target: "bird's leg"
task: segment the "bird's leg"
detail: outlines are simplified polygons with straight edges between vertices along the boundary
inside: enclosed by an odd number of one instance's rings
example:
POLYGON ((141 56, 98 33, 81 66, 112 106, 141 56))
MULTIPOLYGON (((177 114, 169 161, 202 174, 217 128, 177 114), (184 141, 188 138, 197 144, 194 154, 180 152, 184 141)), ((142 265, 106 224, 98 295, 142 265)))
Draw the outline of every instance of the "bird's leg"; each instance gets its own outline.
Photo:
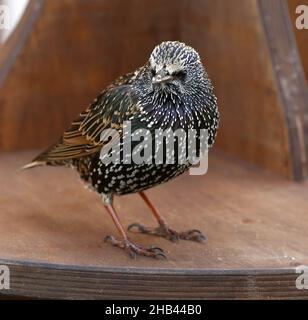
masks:
POLYGON ((113 245, 126 250, 133 259, 136 255, 140 255, 157 258, 165 258, 164 251, 160 248, 152 246, 150 247, 144 247, 140 245, 134 243, 129 239, 123 226, 120 221, 118 216, 111 202, 105 205, 105 207, 109 213, 121 236, 123 240, 118 240, 112 236, 106 236, 105 241, 109 242, 113 245))
POLYGON ((153 214, 158 222, 159 226, 155 228, 149 228, 137 223, 130 224, 128 228, 129 232, 132 228, 136 228, 140 233, 149 234, 164 237, 174 242, 176 242, 180 239, 197 241, 198 242, 205 242, 206 238, 200 231, 195 229, 182 232, 177 232, 169 228, 165 220, 158 211, 149 199, 144 192, 139 192, 140 195, 150 209, 153 214))

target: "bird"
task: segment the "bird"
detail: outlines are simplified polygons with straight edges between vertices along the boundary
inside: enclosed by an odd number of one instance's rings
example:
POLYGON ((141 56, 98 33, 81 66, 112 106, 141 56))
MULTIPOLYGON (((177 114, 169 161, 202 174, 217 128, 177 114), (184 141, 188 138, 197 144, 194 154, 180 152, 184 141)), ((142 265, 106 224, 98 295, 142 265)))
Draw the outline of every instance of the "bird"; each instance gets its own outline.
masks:
MULTIPOLYGON (((133 258, 139 255, 156 258, 167 258, 164 250, 155 246, 145 246, 135 243, 128 235, 128 230, 162 237, 175 242, 183 239, 205 243, 206 237, 197 229, 178 232, 170 228, 167 222, 147 196, 145 190, 166 182, 187 171, 193 164, 186 158, 182 161, 156 163, 149 161, 143 162, 125 161, 124 142, 125 123, 129 123, 133 134, 144 129, 150 132, 169 129, 173 132, 178 129, 187 130, 196 129, 197 137, 201 141, 200 128, 207 129, 207 144, 210 148, 214 142, 219 124, 219 115, 217 99, 214 93, 214 88, 196 50, 190 46, 178 41, 165 41, 154 47, 147 62, 141 67, 118 78, 104 89, 86 109, 79 114, 59 139, 46 150, 33 159, 34 160, 22 168, 27 169, 43 165, 72 167, 77 170, 83 182, 99 194, 119 233, 119 238, 109 234, 104 240, 127 252, 133 258), (137 192, 145 202, 156 219, 159 226, 151 228, 135 222, 125 229, 113 204, 114 197, 137 192), (107 161, 114 147, 121 161, 107 161), (107 132, 114 132, 118 134, 110 136, 107 132)), ((132 151, 127 155, 132 158, 134 150, 138 149, 138 142, 134 141, 132 151)), ((152 146, 156 138, 150 137, 147 144, 152 146)), ((179 153, 179 141, 172 154, 179 153)), ((165 160, 168 148, 163 149, 163 156, 165 160)), ((153 151, 149 153, 152 160, 156 153, 153 151)))

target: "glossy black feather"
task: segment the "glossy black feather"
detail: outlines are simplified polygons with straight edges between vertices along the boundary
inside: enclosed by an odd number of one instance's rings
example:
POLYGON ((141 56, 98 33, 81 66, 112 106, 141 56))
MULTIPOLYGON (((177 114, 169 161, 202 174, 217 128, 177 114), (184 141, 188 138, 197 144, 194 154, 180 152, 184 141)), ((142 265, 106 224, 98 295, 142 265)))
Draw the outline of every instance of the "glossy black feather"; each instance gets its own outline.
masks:
POLYGON ((143 128, 151 130, 171 128, 175 130, 179 128, 186 130, 192 128, 199 129, 203 128, 208 129, 209 136, 208 140, 209 146, 213 144, 218 126, 219 116, 216 100, 211 83, 195 50, 179 42, 165 42, 154 49, 147 64, 134 72, 121 77, 105 89, 84 112, 80 114, 58 141, 46 151, 34 159, 35 163, 45 163, 51 165, 72 165, 78 170, 82 179, 90 183, 97 192, 108 195, 129 193, 143 190, 167 181, 181 174, 191 166, 189 162, 182 164, 137 164, 111 163, 107 165, 101 162, 100 155, 103 149, 119 143, 122 149, 123 121, 131 120, 133 130, 143 128), (119 138, 107 142, 102 140, 104 130, 113 128, 119 132, 119 138), (171 78, 168 82, 156 85, 153 80, 160 73, 171 78))

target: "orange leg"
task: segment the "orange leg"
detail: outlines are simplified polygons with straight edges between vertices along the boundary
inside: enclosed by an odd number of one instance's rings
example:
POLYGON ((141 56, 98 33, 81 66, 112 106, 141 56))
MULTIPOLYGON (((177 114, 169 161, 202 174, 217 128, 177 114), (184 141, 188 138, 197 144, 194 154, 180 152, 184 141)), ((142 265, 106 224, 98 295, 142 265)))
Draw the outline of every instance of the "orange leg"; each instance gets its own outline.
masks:
POLYGON ((159 226, 155 228, 149 228, 142 225, 143 224, 135 223, 129 225, 128 230, 135 228, 141 233, 154 235, 164 237, 176 243, 180 239, 188 240, 192 240, 198 242, 205 242, 206 238, 200 231, 195 229, 182 232, 177 232, 169 228, 165 220, 152 203, 149 199, 144 192, 139 192, 140 195, 150 209, 155 218, 157 219, 159 226))
POLYGON ((123 249, 127 250, 131 257, 135 258, 137 254, 140 255, 157 258, 161 257, 165 258, 163 250, 157 247, 152 246, 150 247, 144 247, 134 243, 130 241, 123 226, 120 221, 118 216, 112 204, 107 204, 105 206, 111 217, 121 236, 123 240, 118 240, 112 236, 106 236, 105 241, 109 242, 113 245, 123 249))
POLYGON ((148 206, 155 217, 161 226, 162 225, 167 225, 165 220, 158 211, 149 199, 144 192, 141 192, 139 193, 142 198, 148 206))

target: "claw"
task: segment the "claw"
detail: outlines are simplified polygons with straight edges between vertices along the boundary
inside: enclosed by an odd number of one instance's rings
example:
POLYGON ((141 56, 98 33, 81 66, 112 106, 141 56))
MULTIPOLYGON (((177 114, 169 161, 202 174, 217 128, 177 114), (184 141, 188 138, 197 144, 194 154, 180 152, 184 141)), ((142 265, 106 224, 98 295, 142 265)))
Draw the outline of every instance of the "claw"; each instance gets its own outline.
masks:
POLYGON ((165 260, 167 260, 167 258, 165 254, 163 253, 157 253, 155 257, 155 258, 159 258, 160 257, 165 260))
POLYGON ((131 231, 131 229, 135 227, 137 228, 139 232, 144 233, 146 228, 144 228, 146 227, 138 223, 133 223, 131 224, 127 227, 128 232, 129 231, 131 231))
POLYGON ((172 233, 170 232, 169 240, 175 243, 178 242, 179 242, 180 238, 179 234, 175 233, 172 233))
POLYGON ((199 242, 204 242, 206 241, 206 237, 200 231, 196 229, 181 233, 180 237, 187 240, 191 240, 199 242))
POLYGON ((149 249, 150 251, 154 253, 156 258, 161 257, 165 259, 167 259, 166 254, 165 256, 164 250, 158 247, 154 247, 152 245, 149 249))
POLYGON ((104 242, 107 242, 113 238, 112 236, 108 235, 104 238, 104 242))
POLYGON ((197 233, 202 234, 200 230, 196 229, 191 229, 193 230, 189 230, 188 233, 188 234, 197 233))
POLYGON ((137 255, 134 251, 130 250, 128 250, 129 254, 132 259, 136 259, 137 255))
POLYGON ((113 236, 109 235, 104 238, 104 242, 109 242, 113 244, 115 244, 117 241, 113 236))
POLYGON ((120 241, 116 239, 112 236, 106 236, 105 238, 105 242, 109 242, 114 246, 124 249, 129 253, 130 257, 136 259, 136 255, 141 255, 156 258, 162 258, 167 259, 167 258, 164 252, 161 248, 154 246, 148 247, 143 247, 137 244, 132 243, 130 240, 126 239, 120 241))
POLYGON ((140 231, 138 232, 145 234, 149 234, 164 237, 168 239, 173 242, 178 242, 180 239, 196 241, 197 242, 204 242, 206 241, 206 237, 202 234, 200 230, 195 229, 184 232, 177 232, 169 228, 165 225, 160 225, 156 228, 148 228, 138 223, 133 223, 128 226, 128 231, 130 231, 134 228, 137 228, 137 232, 140 231))
POLYGON ((163 253, 164 251, 164 250, 158 247, 153 246, 152 245, 149 249, 154 252, 157 251, 159 251, 163 253))

